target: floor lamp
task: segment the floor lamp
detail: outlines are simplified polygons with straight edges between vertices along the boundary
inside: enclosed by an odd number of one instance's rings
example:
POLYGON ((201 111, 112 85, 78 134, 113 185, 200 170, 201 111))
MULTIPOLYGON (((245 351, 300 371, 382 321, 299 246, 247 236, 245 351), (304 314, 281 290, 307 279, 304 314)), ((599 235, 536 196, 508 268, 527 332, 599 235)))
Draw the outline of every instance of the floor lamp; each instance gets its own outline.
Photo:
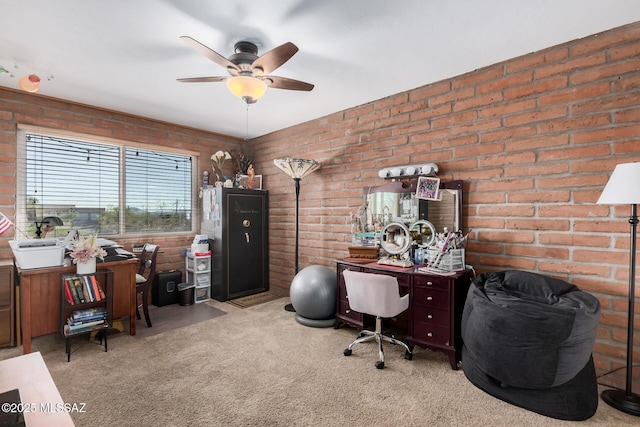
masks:
MULTIPOLYGON (((320 165, 317 161, 287 157, 288 158, 275 159, 274 164, 280 169, 288 175, 293 178, 295 186, 295 271, 294 278, 298 271, 298 249, 299 245, 298 241, 299 211, 299 204, 300 182, 301 178, 319 169, 320 165)), ((293 312, 295 310, 291 304, 286 304, 285 310, 293 312)))
POLYGON ((629 221, 631 226, 630 247, 629 282, 629 298, 627 337, 626 382, 625 390, 606 390, 602 392, 601 397, 609 405, 619 410, 632 415, 640 416, 640 397, 632 392, 633 346, 634 318, 636 242, 638 218, 637 213, 637 206, 640 202, 640 162, 617 165, 598 200, 597 204, 631 204, 631 214, 629 221))

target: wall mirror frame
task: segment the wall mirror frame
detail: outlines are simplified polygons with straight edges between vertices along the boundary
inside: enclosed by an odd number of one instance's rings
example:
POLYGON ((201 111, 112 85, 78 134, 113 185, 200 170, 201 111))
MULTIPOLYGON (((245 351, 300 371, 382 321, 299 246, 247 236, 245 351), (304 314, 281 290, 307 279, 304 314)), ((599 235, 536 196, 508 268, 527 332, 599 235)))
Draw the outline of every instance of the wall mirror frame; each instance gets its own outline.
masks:
POLYGON ((359 230, 365 233, 374 233, 392 222, 401 222, 409 226, 417 221, 429 221, 438 233, 444 232, 445 228, 449 231, 457 231, 462 229, 463 181, 459 180, 444 182, 440 181, 441 200, 437 201, 420 199, 416 197, 417 177, 407 181, 393 181, 381 186, 367 187, 363 188, 365 201, 364 208, 359 219, 359 230))

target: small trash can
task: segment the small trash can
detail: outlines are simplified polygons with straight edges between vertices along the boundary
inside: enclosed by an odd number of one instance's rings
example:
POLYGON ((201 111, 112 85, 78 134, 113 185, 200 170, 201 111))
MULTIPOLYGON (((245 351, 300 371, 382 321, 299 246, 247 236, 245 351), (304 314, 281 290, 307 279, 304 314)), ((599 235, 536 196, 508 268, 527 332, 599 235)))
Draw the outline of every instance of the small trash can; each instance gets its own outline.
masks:
POLYGON ((179 306, 186 306, 194 304, 194 300, 195 284, 189 283, 181 283, 177 285, 179 300, 179 306))

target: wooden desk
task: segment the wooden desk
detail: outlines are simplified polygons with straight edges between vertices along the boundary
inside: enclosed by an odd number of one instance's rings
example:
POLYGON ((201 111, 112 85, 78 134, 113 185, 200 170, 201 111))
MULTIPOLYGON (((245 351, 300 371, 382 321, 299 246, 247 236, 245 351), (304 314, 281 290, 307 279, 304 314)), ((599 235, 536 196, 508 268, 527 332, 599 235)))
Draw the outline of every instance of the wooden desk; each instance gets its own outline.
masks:
MULTIPOLYGON (((69 412, 65 410, 62 398, 39 352, 0 361, 0 393, 18 389, 20 394, 20 402, 24 408, 24 421, 26 426, 69 427, 75 426, 69 412)), ((81 402, 77 402, 79 411, 83 410, 81 402)))
MULTIPOLYGON (((61 274, 75 274, 76 266, 53 267, 34 269, 21 269, 17 267, 17 282, 20 288, 21 323, 23 349, 23 354, 31 353, 31 338, 60 331, 61 289, 61 274)), ((97 263, 97 269, 110 269, 113 273, 113 319, 129 317, 130 334, 135 336, 136 328, 136 299, 135 276, 138 259, 134 258, 129 260, 101 263, 97 263)))
POLYGON ((396 318, 406 325, 407 334, 405 340, 412 346, 417 346, 441 352, 448 356, 451 367, 455 370, 461 358, 462 345, 461 328, 461 320, 466 297, 471 281, 471 276, 469 272, 460 273, 452 276, 443 276, 420 272, 417 267, 401 268, 377 264, 376 262, 364 263, 347 260, 336 260, 338 289, 337 296, 336 328, 345 323, 360 330, 364 327, 366 316, 350 309, 342 272, 347 269, 369 273, 390 275, 397 278, 401 294, 409 294, 409 310, 396 318))

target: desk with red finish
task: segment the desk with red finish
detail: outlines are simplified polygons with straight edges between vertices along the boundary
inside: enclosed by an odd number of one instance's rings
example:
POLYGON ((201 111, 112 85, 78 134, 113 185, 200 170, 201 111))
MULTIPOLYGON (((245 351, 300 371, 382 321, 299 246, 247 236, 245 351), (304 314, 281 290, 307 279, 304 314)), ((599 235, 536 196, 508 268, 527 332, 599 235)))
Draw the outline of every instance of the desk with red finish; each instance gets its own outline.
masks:
POLYGON ((452 369, 457 369, 457 364, 461 359, 462 341, 460 328, 463 309, 471 279, 469 271, 447 276, 420 272, 417 267, 403 268, 384 265, 374 262, 364 263, 351 260, 336 260, 338 289, 337 296, 336 328, 343 324, 352 326, 360 330, 364 327, 365 315, 350 309, 342 273, 345 269, 370 273, 391 275, 397 278, 401 295, 409 293, 409 310, 396 319, 407 332, 405 339, 411 346, 418 346, 447 354, 452 369))

